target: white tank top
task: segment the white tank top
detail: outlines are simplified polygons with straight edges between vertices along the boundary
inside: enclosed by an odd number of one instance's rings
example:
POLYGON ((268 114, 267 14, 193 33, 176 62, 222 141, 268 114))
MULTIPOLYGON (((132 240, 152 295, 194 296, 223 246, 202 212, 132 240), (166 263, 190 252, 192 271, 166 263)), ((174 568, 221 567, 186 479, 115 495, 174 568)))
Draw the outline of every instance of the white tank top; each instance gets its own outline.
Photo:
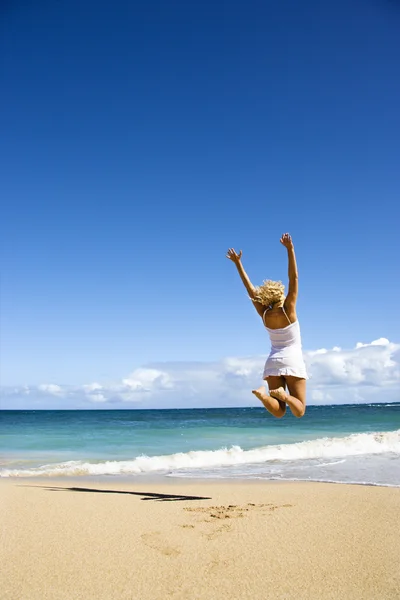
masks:
POLYGON ((271 345, 271 351, 269 357, 272 358, 284 358, 294 356, 302 355, 302 349, 300 328, 298 320, 292 323, 291 324, 288 318, 289 325, 283 328, 274 329, 268 328, 265 324, 265 310, 263 317, 264 324, 269 334, 271 345))

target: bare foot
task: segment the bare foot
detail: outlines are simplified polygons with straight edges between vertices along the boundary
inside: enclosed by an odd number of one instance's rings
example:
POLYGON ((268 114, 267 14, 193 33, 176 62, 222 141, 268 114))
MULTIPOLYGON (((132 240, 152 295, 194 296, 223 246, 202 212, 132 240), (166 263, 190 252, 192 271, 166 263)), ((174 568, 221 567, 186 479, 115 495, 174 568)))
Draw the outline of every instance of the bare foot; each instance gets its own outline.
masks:
POLYGON ((274 390, 270 390, 270 392, 269 392, 271 396, 281 401, 286 402, 287 402, 288 395, 283 387, 280 387, 274 390))
POLYGON ((267 397, 266 391, 264 386, 262 386, 255 390, 252 390, 252 392, 258 399, 262 401, 268 398, 267 397))

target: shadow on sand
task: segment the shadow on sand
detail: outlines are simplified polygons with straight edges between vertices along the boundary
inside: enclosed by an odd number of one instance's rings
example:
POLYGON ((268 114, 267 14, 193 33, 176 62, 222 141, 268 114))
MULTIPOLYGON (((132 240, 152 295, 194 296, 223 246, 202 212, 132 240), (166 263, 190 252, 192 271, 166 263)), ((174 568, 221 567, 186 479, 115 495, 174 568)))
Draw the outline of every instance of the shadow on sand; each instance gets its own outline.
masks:
POLYGON ((53 487, 36 485, 26 485, 23 487, 37 487, 45 489, 49 491, 62 491, 90 493, 113 494, 120 494, 140 496, 142 500, 169 501, 187 501, 210 500, 210 497, 193 496, 157 493, 151 492, 142 492, 118 490, 101 489, 78 487, 53 487))

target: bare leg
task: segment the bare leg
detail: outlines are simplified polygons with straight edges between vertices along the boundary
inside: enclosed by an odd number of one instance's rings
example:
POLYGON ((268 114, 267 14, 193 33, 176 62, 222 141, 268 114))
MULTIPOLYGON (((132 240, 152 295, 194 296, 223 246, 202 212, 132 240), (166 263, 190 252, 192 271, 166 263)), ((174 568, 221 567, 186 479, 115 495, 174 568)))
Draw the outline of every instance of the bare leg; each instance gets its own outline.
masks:
MULTIPOLYGON (((286 411, 286 404, 282 401, 267 394, 265 387, 263 386, 255 390, 252 390, 252 392, 263 404, 267 411, 271 413, 275 417, 279 418, 283 417, 286 411)), ((277 386, 282 385, 286 385, 282 377, 268 377, 267 380, 270 388, 273 385, 277 386)))
POLYGON ((289 405, 292 413, 295 417, 300 418, 305 415, 306 395, 306 381, 300 378, 288 376, 285 379, 288 386, 289 392, 288 394, 282 386, 276 389, 270 390, 271 396, 289 405))

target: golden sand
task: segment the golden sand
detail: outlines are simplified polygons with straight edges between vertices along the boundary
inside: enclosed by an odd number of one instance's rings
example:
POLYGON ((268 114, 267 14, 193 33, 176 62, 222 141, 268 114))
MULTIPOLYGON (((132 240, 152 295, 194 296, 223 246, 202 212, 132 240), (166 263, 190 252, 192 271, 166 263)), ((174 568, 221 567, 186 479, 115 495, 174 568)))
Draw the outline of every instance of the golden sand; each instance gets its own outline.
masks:
POLYGON ((115 480, 89 481, 61 479, 54 480, 16 479, 0 481, 0 600, 170 600, 273 600, 277 599, 316 600, 387 600, 400 598, 400 489, 390 488, 312 483, 215 482, 127 483, 115 480))

